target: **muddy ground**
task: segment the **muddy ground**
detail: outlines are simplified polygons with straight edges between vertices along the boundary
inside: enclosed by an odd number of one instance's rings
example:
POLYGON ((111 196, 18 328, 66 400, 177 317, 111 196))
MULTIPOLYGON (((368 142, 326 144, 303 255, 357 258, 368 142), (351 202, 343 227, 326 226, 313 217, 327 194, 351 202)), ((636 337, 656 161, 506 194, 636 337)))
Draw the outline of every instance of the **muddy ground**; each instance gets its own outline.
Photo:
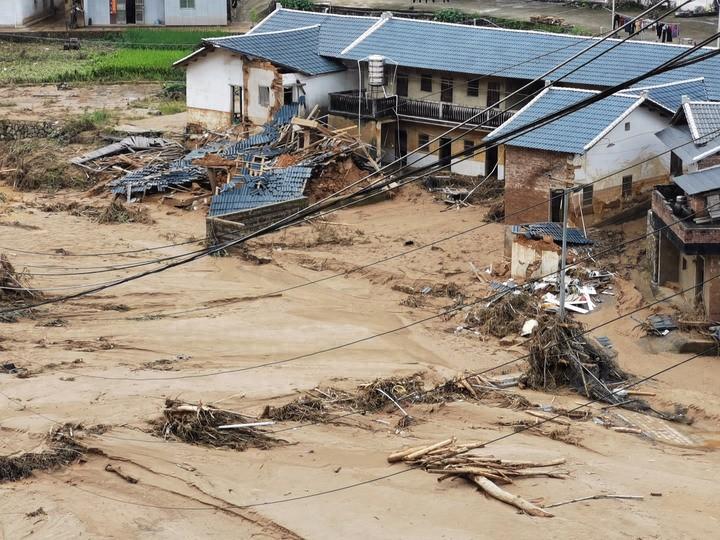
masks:
MULTIPOLYGON (((392 200, 338 212, 326 224, 297 228, 255 241, 252 252, 272 257, 271 264, 257 265, 238 257, 211 257, 84 298, 40 308, 32 317, 0 325, 1 358, 29 371, 29 378, 0 373, 0 454, 6 456, 40 449, 49 430, 65 423, 106 426, 82 440, 93 449, 82 462, 0 485, 0 529, 2 538, 148 537, 271 538, 477 538, 511 534, 513 538, 709 538, 718 527, 717 482, 720 406, 720 372, 717 358, 699 358, 644 385, 654 406, 667 410, 678 404, 688 406, 693 425, 672 425, 687 441, 675 444, 612 431, 591 422, 575 422, 571 428, 576 444, 522 432, 486 447, 484 454, 524 460, 566 458, 567 479, 533 478, 507 489, 542 505, 595 494, 643 495, 643 500, 595 500, 557 507, 553 519, 527 517, 457 481, 437 482, 435 476, 414 470, 365 484, 405 468, 385 462, 390 451, 456 436, 461 440, 486 441, 514 431, 502 422, 529 418, 521 411, 465 401, 409 408, 416 421, 408 428, 396 429, 397 410, 350 416, 330 425, 283 422, 267 428, 288 443, 265 450, 232 451, 166 441, 150 433, 168 398, 208 404, 258 417, 267 404, 281 405, 318 386, 350 389, 374 378, 423 372, 432 383, 466 370, 486 369, 525 354, 519 343, 500 346, 497 339, 454 331, 463 317, 439 318, 367 341, 286 362, 281 361, 381 333, 441 312, 455 301, 443 295, 429 296, 415 307, 408 306, 408 287, 441 289, 452 283, 468 297, 480 297, 488 288, 469 270, 469 261, 482 269, 502 263, 503 226, 491 224, 447 242, 346 275, 302 286, 481 224, 486 208, 481 206, 449 211, 426 192, 410 186, 392 200), (138 482, 133 483, 105 468, 109 464, 138 482)), ((99 225, 89 218, 62 211, 46 212, 41 207, 79 198, 78 194, 17 193, 3 186, 0 248, 17 266, 39 274, 30 283, 60 295, 145 269, 66 275, 191 251, 196 244, 123 255, 82 257, 87 254, 145 249, 203 237, 205 212, 173 209, 150 199, 144 203, 156 223, 99 225)), ((652 354, 650 342, 628 317, 601 329, 617 348, 622 367, 639 376, 654 372, 688 355, 652 354)), ((619 281, 621 304, 612 297, 582 321, 592 326, 616 317, 637 292, 630 281, 619 281)), ((586 401, 568 390, 553 394, 521 390, 530 402, 570 408, 586 401)), ((640 223, 628 226, 627 236, 643 232, 640 223)), ((84 198, 82 203, 103 206, 106 199, 84 198)), ((522 363, 498 371, 518 371, 522 363)))

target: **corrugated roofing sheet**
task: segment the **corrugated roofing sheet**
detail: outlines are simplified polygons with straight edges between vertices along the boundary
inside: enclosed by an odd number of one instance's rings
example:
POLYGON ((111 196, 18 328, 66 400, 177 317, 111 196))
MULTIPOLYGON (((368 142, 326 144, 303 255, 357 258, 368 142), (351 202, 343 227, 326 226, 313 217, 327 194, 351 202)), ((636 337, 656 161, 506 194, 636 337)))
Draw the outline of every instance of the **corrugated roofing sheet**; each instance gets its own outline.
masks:
MULTIPOLYGON (((553 222, 544 222, 542 223, 537 223, 514 225, 512 227, 512 233, 517 234, 521 234, 532 239, 541 239, 547 236, 552 237, 555 242, 562 243, 562 224, 553 222)), ((588 245, 594 242, 587 238, 580 229, 572 228, 567 228, 567 243, 571 245, 588 245)))
MULTIPOLYGON (((584 147, 640 99, 636 96, 616 94, 599 101, 532 131, 509 140, 506 145, 544 150, 579 154, 584 152, 584 147)), ((488 135, 487 140, 492 140, 509 132, 594 95, 594 92, 552 87, 547 90, 500 127, 488 135)))
POLYGON ((312 173, 312 169, 305 167, 289 167, 289 168, 273 171, 261 177, 255 177, 245 176, 241 178, 233 178, 236 187, 225 191, 213 197, 211 203, 209 211, 209 216, 218 216, 285 201, 302 198, 306 183, 312 173))
POLYGON ((706 192, 720 190, 720 166, 713 167, 690 173, 674 178, 673 182, 689 195, 694 195, 706 192))
MULTIPOLYGON (((321 24, 319 51, 321 55, 357 60, 372 54, 384 55, 402 66, 485 75, 502 72, 504 76, 523 79, 534 79, 591 44, 593 38, 529 31, 519 31, 433 22, 395 17, 381 25, 345 54, 341 56, 342 51, 379 19, 371 17, 354 17, 302 12, 282 9, 274 12, 259 25, 257 32, 284 30, 316 24, 321 24)), ((629 79, 642 72, 661 65, 684 50, 686 46, 634 41, 629 41, 601 56, 597 56, 611 48, 619 40, 608 40, 551 75, 551 81, 569 73, 564 80, 572 83, 611 86, 629 79), (596 56, 595 61, 571 74, 570 71, 596 56)), ((678 69, 649 79, 642 84, 655 85, 704 76, 710 99, 720 99, 720 57, 715 57, 697 64, 678 69)))
POLYGON ((266 33, 257 33, 219 38, 211 38, 204 41, 218 47, 226 49, 246 55, 259 57, 288 68, 311 75, 315 75, 343 70, 346 69, 342 63, 320 55, 320 26, 313 26, 308 28, 287 31, 266 33))
POLYGON ((647 91, 647 98, 651 101, 674 113, 679 109, 682 104, 683 96, 687 96, 690 100, 703 101, 708 99, 707 90, 703 79, 693 79, 695 80, 682 81, 665 85, 637 87, 632 89, 629 93, 638 93, 643 91, 647 91))

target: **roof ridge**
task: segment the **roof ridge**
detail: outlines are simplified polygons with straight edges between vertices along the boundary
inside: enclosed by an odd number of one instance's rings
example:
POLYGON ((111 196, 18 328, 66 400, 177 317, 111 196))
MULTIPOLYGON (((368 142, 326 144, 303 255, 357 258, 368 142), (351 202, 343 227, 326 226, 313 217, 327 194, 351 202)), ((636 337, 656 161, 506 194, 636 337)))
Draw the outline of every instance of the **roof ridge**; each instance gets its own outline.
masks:
MULTIPOLYGON (((636 109, 646 100, 645 96, 640 96, 626 109, 597 134, 597 135, 582 148, 586 151, 593 147, 596 144, 607 134, 620 124, 624 119, 636 109)), ((614 97, 617 95, 615 94, 607 97, 614 97)), ((630 96, 620 96, 623 97, 632 97, 630 96)))
POLYGON ((369 36, 384 25, 388 21, 393 17, 380 17, 377 21, 366 30, 344 49, 340 53, 341 56, 344 55, 363 41, 369 36))
POLYGON ((655 85, 651 85, 642 87, 632 87, 631 90, 647 90, 667 87, 691 83, 689 82, 705 81, 705 76, 700 76, 702 77, 698 77, 665 83, 655 85))
POLYGON ((307 30, 314 28, 320 28, 321 24, 317 24, 289 29, 254 33, 239 34, 228 36, 205 38, 201 40, 210 42, 219 41, 230 39, 238 39, 247 37, 262 36, 285 33, 290 33, 307 30))

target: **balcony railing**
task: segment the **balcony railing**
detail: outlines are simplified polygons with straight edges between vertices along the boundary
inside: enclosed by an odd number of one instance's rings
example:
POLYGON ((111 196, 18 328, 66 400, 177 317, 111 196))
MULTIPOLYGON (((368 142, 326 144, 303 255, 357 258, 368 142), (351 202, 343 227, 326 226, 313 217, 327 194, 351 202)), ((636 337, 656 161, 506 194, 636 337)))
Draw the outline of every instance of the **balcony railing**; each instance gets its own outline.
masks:
POLYGON ((396 114, 402 117, 424 120, 436 120, 454 123, 467 122, 469 125, 496 128, 511 118, 515 111, 503 111, 499 109, 491 109, 487 111, 483 108, 463 106, 450 103, 421 100, 395 96, 389 97, 373 98, 353 92, 330 93, 330 113, 353 117, 361 116, 363 118, 380 119, 394 116, 396 114))

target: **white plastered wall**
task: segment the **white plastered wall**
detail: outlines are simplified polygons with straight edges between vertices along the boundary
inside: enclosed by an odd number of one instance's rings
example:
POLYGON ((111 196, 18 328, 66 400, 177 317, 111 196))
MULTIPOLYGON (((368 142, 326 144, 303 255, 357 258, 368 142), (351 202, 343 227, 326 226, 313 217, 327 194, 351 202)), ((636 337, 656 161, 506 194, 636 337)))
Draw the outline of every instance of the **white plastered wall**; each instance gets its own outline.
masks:
POLYGON ((195 8, 189 9, 180 9, 180 0, 165 0, 165 24, 170 25, 197 25, 201 26, 212 25, 227 25, 227 4, 226 0, 195 0, 195 8))
POLYGON ((247 105, 247 117, 253 124, 260 125, 265 123, 270 120, 271 111, 276 105, 277 96, 274 95, 272 84, 275 78, 274 70, 257 67, 250 67, 248 70, 248 78, 247 87, 245 90, 245 98, 247 105), (269 88, 269 100, 267 106, 261 105, 259 87, 264 86, 269 88))
POLYGON ((243 62, 241 58, 224 50, 217 49, 194 61, 191 61, 187 67, 186 75, 187 89, 187 107, 226 113, 231 113, 232 96, 231 85, 243 86, 243 62))

